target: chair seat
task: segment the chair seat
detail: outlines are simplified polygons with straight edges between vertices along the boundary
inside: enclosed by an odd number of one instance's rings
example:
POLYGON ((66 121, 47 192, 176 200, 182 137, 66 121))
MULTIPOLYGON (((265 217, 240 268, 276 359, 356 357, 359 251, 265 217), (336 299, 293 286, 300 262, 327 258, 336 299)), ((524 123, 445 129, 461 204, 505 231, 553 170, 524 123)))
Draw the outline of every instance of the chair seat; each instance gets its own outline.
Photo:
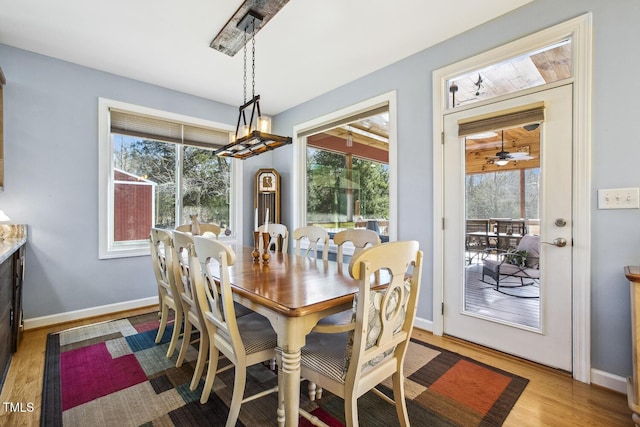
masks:
POLYGON ((254 311, 236 302, 234 302, 234 310, 237 318, 242 317, 249 314, 254 313, 254 311))
POLYGON ((345 332, 349 330, 353 329, 352 321, 353 313, 353 309, 349 309, 321 319, 312 331, 317 332, 334 333, 341 332, 345 332))
MULTIPOLYGON (((252 354, 275 347, 277 342, 276 334, 267 319, 258 313, 253 312, 237 318, 238 329, 243 343, 245 347, 246 354, 252 354)), ((217 331, 229 341, 232 339, 221 329, 217 331)), ((211 312, 204 314, 211 319, 213 318, 211 312)))
POLYGON ((301 364, 305 367, 311 370, 321 372, 326 376, 340 383, 344 383, 343 377, 345 366, 345 350, 347 343, 347 333, 337 333, 333 334, 319 333, 310 333, 306 339, 306 344, 301 351, 301 364))
POLYGON ((540 277, 540 270, 535 268, 523 268, 516 265, 504 262, 491 260, 485 260, 483 268, 485 274, 495 277, 499 274, 517 277, 539 279, 540 277))

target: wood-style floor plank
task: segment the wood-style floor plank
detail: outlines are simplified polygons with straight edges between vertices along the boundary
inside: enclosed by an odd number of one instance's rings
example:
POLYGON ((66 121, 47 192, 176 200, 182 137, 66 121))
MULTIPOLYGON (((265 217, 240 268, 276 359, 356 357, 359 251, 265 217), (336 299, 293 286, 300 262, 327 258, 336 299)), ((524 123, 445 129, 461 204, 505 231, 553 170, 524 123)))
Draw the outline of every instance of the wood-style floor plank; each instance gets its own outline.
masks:
MULTIPOLYGON (((435 336, 429 332, 416 329, 413 336, 418 339, 464 355, 529 379, 529 383, 507 419, 505 426, 632 426, 631 413, 627 405, 626 396, 597 386, 589 385, 575 381, 568 374, 507 355, 454 338, 435 336)), ((29 427, 39 425, 41 405, 43 373, 46 338, 49 333, 106 320, 121 318, 155 311, 158 307, 148 307, 139 309, 26 331, 17 353, 14 356, 0 398, 0 402, 22 403, 25 407, 30 401, 34 406, 34 412, 18 412, 8 413, 0 407, 0 425, 10 427, 29 427)))

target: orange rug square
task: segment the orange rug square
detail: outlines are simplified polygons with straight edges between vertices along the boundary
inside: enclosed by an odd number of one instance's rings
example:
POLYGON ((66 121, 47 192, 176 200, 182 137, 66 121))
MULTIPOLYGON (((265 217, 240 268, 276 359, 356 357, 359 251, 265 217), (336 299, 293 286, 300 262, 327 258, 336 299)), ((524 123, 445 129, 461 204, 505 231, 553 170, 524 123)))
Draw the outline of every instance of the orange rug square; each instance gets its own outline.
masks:
POLYGON ((467 407, 473 409, 484 416, 494 404, 511 381, 511 378, 505 376, 476 364, 471 363, 465 360, 460 360, 429 387, 430 391, 435 391, 456 401, 467 407))

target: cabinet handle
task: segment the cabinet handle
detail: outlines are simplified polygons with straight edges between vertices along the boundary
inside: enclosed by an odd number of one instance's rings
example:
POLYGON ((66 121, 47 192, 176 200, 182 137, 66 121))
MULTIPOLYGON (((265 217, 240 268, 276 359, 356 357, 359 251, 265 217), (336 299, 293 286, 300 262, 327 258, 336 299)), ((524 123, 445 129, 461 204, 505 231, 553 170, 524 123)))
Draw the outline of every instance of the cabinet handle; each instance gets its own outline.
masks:
POLYGON ((13 327, 14 321, 14 309, 12 306, 10 309, 10 326, 13 327))

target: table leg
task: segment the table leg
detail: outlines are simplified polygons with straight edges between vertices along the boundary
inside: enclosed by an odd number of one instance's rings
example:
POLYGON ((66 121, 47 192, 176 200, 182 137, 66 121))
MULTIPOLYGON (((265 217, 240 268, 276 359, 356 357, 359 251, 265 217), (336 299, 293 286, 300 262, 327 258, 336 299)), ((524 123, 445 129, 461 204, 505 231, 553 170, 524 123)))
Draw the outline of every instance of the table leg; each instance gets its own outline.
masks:
POLYGON ((299 348, 297 349, 282 350, 282 381, 280 385, 282 389, 282 400, 281 405, 284 404, 285 420, 285 426, 290 427, 297 426, 299 417, 300 385, 300 365, 301 353, 299 348))

